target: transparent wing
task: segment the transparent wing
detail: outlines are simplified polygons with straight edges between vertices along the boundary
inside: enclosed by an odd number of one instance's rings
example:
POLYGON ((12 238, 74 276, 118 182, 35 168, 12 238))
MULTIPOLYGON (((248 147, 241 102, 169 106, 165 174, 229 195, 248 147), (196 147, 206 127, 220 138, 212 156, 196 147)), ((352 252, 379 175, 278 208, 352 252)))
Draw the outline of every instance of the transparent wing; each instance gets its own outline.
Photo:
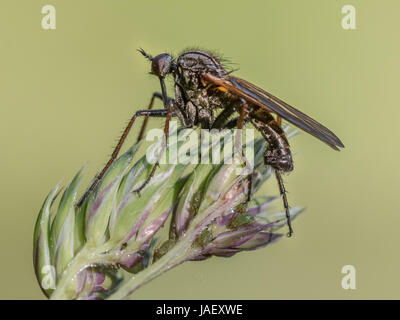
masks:
POLYGON ((223 78, 215 76, 210 73, 204 73, 203 78, 207 81, 223 87, 248 101, 253 103, 274 113, 296 126, 317 138, 336 150, 340 149, 337 147, 344 147, 343 143, 340 140, 334 133, 310 117, 276 97, 262 89, 247 81, 233 76, 227 76, 223 78))

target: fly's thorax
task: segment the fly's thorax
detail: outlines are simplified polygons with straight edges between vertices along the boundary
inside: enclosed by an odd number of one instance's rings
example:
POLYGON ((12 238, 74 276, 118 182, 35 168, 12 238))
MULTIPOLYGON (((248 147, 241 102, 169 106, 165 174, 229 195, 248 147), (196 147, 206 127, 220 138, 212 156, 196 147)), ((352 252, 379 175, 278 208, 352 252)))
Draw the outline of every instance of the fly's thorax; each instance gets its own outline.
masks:
POLYGON ((202 84, 200 79, 202 74, 206 73, 210 73, 215 75, 222 76, 226 74, 226 72, 217 58, 210 53, 205 51, 195 50, 191 50, 185 52, 178 57, 176 64, 175 72, 178 77, 181 84, 187 86, 191 88, 198 88, 202 84))
POLYGON ((211 85, 202 79, 203 73, 211 73, 220 76, 227 74, 220 63, 211 53, 197 50, 185 51, 177 60, 176 67, 174 71, 175 75, 175 81, 179 86, 186 105, 186 109, 193 105, 196 109, 196 118, 193 125, 200 125, 204 128, 211 127, 215 118, 215 109, 225 107, 230 104, 232 99, 228 92, 217 89, 215 85, 211 85))
POLYGON ((193 72, 199 74, 206 72, 210 72, 214 74, 221 75, 226 73, 220 62, 210 53, 205 51, 195 50, 190 50, 192 51, 187 51, 180 55, 177 61, 177 65, 178 69, 184 70, 188 70, 193 72))
POLYGON ((200 89, 201 84, 200 77, 197 73, 187 69, 181 69, 178 67, 176 72, 177 72, 175 79, 175 80, 188 94, 195 91, 200 89))
POLYGON ((209 86, 201 81, 199 76, 193 72, 188 70, 183 70, 181 73, 176 75, 175 80, 179 87, 183 99, 186 104, 189 102, 195 106, 197 110, 197 114, 201 114, 205 117, 213 118, 213 109, 221 108, 230 104, 232 100, 229 93, 220 91, 213 86, 209 86))

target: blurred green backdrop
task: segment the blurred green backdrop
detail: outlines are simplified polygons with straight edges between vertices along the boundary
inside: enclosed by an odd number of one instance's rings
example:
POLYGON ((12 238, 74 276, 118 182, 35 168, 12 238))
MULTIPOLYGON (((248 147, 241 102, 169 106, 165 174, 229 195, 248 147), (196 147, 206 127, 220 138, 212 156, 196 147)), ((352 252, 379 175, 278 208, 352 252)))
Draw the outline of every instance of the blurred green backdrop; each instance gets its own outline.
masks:
MULTIPOLYGON (((368 0, 168 1, 107 1, 1 0, 0 5, 0 89, 1 178, 0 253, 0 299, 42 299, 32 268, 32 233, 37 213, 48 191, 63 177, 65 184, 83 164, 89 162, 85 182, 104 164, 123 126, 134 111, 147 106, 151 93, 159 88, 158 80, 149 75, 149 63, 134 50, 141 46, 154 55, 166 51, 174 53, 193 45, 220 51, 241 67, 236 74, 257 84, 299 108, 332 129, 343 141, 346 147, 341 153, 335 152, 306 133, 292 140, 296 170, 285 178, 291 204, 305 205, 308 210, 294 223, 295 236, 263 250, 241 254, 229 259, 215 258, 203 262, 187 263, 171 271, 140 289, 134 297, 140 299, 262 299, 323 298, 344 299, 367 298, 399 298, 399 225, 400 221, 398 195, 398 119, 400 115, 397 102, 400 46, 398 39, 400 2, 368 0), (341 7, 350 3, 356 7, 357 29, 346 31, 341 26, 341 7), (352 264, 357 269, 357 290, 345 290, 341 288, 342 266, 352 264), (57 11, 56 30, 43 30, 41 8, 47 4, 53 4, 57 11)), ((277 193, 276 185, 272 182, 264 191, 270 194, 277 193)), ((153 126, 161 126, 163 122, 153 121, 153 126)))

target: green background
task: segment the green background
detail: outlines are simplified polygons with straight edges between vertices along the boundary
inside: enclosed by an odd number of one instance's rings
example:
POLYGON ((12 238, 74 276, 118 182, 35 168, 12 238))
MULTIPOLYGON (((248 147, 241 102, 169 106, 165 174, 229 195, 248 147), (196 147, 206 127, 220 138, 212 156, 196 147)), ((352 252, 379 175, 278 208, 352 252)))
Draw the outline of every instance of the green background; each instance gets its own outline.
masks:
MULTIPOLYGON (((149 63, 134 50, 141 46, 154 55, 165 51, 177 53, 189 45, 220 51, 241 67, 236 74, 257 84, 297 107, 327 126, 341 138, 347 148, 337 153, 307 134, 295 137, 291 142, 295 155, 295 171, 285 178, 291 204, 307 206, 307 211, 294 223, 295 235, 263 250, 240 254, 230 259, 216 258, 202 262, 190 262, 176 268, 140 289, 134 297, 139 299, 312 299, 399 298, 399 204, 398 135, 399 117, 398 94, 400 45, 398 39, 400 1, 369 0, 169 1, 75 1, 2 0, 0 4, 0 144, 0 191, 1 203, 0 226, 0 299, 42 299, 32 268, 32 234, 37 213, 47 193, 63 177, 66 184, 84 163, 88 162, 85 183, 104 164, 124 125, 134 111, 146 107, 152 92, 159 89, 158 80, 149 74, 149 63), (357 12, 357 30, 346 31, 341 28, 341 7, 346 4, 355 5, 357 12), (46 4, 53 4, 57 11, 57 29, 48 31, 41 28, 41 7, 46 4), (356 266, 357 290, 341 289, 342 267, 349 264, 356 266)), ((277 185, 272 180, 263 191, 267 194, 277 194, 277 185)), ((162 121, 154 121, 153 126, 162 127, 162 121)))

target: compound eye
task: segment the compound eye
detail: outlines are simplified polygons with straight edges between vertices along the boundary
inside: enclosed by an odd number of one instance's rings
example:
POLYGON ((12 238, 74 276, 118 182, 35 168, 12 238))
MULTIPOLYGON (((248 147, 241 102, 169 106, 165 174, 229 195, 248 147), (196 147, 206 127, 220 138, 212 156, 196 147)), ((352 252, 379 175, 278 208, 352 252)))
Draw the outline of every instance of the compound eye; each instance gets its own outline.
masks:
POLYGON ((171 56, 165 53, 157 56, 152 60, 152 65, 151 69, 152 73, 158 76, 164 77, 166 75, 171 72, 171 67, 173 60, 171 56))

